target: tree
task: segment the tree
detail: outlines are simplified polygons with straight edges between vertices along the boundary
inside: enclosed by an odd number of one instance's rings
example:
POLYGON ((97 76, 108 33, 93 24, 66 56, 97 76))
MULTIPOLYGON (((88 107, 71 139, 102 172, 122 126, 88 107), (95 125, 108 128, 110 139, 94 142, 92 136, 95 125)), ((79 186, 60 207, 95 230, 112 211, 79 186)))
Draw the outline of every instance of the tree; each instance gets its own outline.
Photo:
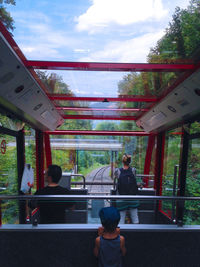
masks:
POLYGON ((101 122, 96 125, 96 129, 94 130, 101 131, 117 131, 119 130, 119 126, 115 123, 111 122, 101 122))
POLYGON ((15 5, 16 3, 16 1, 14 0, 0 0, 0 19, 6 27, 9 30, 13 31, 14 29, 14 21, 9 12, 6 11, 6 9, 5 5, 8 4, 15 5))

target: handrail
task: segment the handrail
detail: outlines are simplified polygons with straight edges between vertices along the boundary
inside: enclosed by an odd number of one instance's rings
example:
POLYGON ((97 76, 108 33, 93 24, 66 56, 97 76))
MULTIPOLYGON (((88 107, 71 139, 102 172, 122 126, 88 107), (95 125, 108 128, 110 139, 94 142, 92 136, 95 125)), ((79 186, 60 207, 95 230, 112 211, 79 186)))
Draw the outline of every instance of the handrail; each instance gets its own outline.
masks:
MULTIPOLYGON (((85 185, 113 185, 113 182, 85 182, 85 185)), ((82 182, 71 182, 71 185, 81 185, 84 183, 82 182)))
MULTIPOLYGON (((80 174, 71 174, 70 177, 74 176, 77 177, 82 177, 83 181, 83 187, 85 190, 85 186, 86 184, 84 175, 80 174)), ((73 184, 73 182, 70 183, 73 184)), ((82 183, 81 182, 81 184, 82 184, 82 183)))
POLYGON ((100 196, 94 195, 19 195, 21 196, 15 195, 0 195, 0 200, 15 199, 19 200, 23 200, 38 199, 36 200, 45 199, 49 200, 53 199, 57 200, 82 199, 80 200, 87 199, 109 199, 116 200, 114 199, 127 200, 125 199, 132 200, 164 200, 183 201, 200 201, 200 197, 187 197, 159 196, 155 196, 135 195, 98 195, 100 196))

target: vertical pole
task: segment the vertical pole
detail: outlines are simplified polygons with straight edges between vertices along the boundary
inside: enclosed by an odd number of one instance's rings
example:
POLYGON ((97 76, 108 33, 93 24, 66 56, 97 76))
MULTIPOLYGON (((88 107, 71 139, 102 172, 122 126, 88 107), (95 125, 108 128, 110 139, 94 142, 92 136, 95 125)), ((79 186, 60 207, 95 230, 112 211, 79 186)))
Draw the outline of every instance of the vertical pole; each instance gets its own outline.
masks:
POLYGON ((44 186, 44 153, 43 136, 43 132, 36 130, 36 164, 36 170, 37 186, 37 190, 43 188, 44 186))
POLYGON ((45 132, 44 137, 45 147, 46 163, 46 168, 50 165, 52 164, 52 159, 51 150, 50 141, 49 134, 46 134, 45 132))
MULTIPOLYGON (((175 165, 174 168, 174 173, 173 188, 173 196, 176 196, 176 186, 177 176, 177 172, 179 165, 175 165)), ((172 204, 172 221, 174 221, 175 217, 175 202, 173 199, 172 204)))
MULTIPOLYGON (((19 131, 16 139, 17 145, 17 163, 18 181, 18 194, 23 194, 20 190, 23 173, 24 169, 25 161, 25 144, 24 129, 23 129, 19 131)), ((21 224, 25 223, 26 213, 26 208, 25 201, 19 201, 19 223, 21 224)))
MULTIPOLYGON (((183 133, 181 141, 181 151, 179 169, 178 191, 178 196, 184 196, 185 194, 186 181, 187 169, 188 160, 189 142, 189 135, 183 128, 183 133)), ((184 211, 184 202, 179 202, 181 201, 177 202, 177 222, 178 224, 182 224, 184 211)))
MULTIPOLYGON (((152 135, 148 137, 148 143, 146 152, 144 168, 144 174, 148 175, 150 171, 151 160, 152 158, 152 154, 155 143, 155 135, 152 135)), ((143 178, 144 186, 144 187, 148 187, 149 179, 150 178, 143 178)))
MULTIPOLYGON (((163 132, 158 134, 156 139, 157 139, 156 155, 155 170, 155 180, 154 187, 156 191, 156 195, 159 196, 163 195, 162 194, 162 181, 164 157, 165 141, 165 133, 163 132)), ((161 201, 157 202, 156 203, 156 209, 155 214, 157 220, 158 217, 158 212, 161 208, 161 201)))
POLYGON ((114 153, 115 152, 111 151, 111 177, 113 180, 113 165, 114 157, 114 153))
POLYGON ((0 227, 2 224, 2 212, 1 208, 2 200, 0 198, 0 227))
POLYGON ((78 166, 79 162, 78 161, 79 161, 78 154, 78 149, 77 152, 77 160, 76 159, 77 167, 77 175, 79 170, 78 166))

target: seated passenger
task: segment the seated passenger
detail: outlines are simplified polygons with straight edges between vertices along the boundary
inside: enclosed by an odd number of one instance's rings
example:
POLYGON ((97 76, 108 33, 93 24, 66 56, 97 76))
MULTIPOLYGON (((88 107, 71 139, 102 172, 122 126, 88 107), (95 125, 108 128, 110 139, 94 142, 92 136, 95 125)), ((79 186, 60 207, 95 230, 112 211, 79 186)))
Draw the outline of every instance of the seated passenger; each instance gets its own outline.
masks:
MULTIPOLYGON (((58 223, 65 223, 65 210, 68 208, 73 209, 73 203, 68 201, 69 200, 40 200, 36 202, 32 200, 31 207, 32 208, 39 207, 40 213, 40 218, 39 223, 44 224, 53 223, 51 224, 58 223)), ((69 195, 70 191, 69 190, 58 185, 59 180, 62 176, 62 170, 60 166, 54 165, 49 165, 47 170, 45 172, 45 176, 44 176, 48 183, 49 184, 45 187, 41 189, 36 191, 35 195, 69 195)))
POLYGON ((125 239, 124 237, 120 235, 120 229, 117 227, 120 220, 120 214, 118 210, 114 207, 105 207, 107 208, 102 208, 99 213, 99 216, 103 227, 98 228, 98 234, 100 236, 96 238, 95 242, 94 255, 99 258, 98 259, 99 263, 99 267, 115 266, 122 267, 122 258, 126 253, 125 243, 125 239))

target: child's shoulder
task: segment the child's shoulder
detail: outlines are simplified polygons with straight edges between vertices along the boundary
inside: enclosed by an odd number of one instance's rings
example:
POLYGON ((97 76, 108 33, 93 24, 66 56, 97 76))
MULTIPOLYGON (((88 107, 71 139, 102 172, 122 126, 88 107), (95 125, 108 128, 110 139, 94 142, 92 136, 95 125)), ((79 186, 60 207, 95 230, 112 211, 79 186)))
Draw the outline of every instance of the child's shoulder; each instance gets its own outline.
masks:
POLYGON ((124 236, 120 235, 120 241, 124 241, 125 240, 124 236))

